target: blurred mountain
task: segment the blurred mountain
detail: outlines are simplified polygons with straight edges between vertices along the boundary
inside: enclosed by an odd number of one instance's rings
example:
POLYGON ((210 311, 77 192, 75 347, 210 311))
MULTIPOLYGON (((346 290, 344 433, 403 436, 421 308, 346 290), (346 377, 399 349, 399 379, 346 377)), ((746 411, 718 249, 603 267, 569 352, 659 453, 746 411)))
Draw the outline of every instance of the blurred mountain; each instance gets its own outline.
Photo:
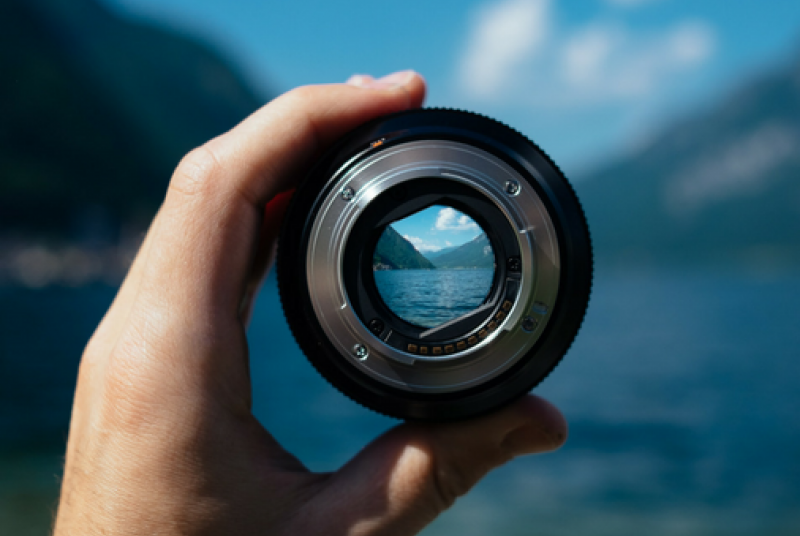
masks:
POLYGON ((373 269, 384 270, 407 269, 435 269, 434 265, 427 259, 421 255, 411 243, 398 233, 391 226, 387 226, 385 230, 379 239, 373 257, 373 269))
POLYGON ((448 252, 437 257, 435 263, 437 268, 442 269, 490 269, 494 268, 495 258, 489 241, 485 233, 482 233, 470 241, 448 252))
POLYGON ((720 99, 695 116, 675 123, 637 152, 598 171, 575 185, 588 216, 599 262, 619 263, 649 261, 744 263, 760 265, 788 265, 800 262, 800 60, 755 78, 738 90, 720 99))
POLYGON ((121 228, 131 225, 139 229, 146 225, 161 202, 172 171, 184 153, 230 128, 266 100, 254 92, 219 54, 201 42, 166 29, 118 17, 93 0, 4 0, 0 5, 0 63, 5 81, 0 87, 0 229, 5 236, 63 241, 115 241, 121 228))

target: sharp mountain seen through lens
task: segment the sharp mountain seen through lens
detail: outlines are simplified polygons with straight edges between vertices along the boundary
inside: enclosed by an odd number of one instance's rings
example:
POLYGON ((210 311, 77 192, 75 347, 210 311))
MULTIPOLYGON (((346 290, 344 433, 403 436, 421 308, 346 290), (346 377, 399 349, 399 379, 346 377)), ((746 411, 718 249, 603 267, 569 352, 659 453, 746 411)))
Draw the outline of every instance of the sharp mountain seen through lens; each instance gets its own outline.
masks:
POLYGON ((483 229, 469 216, 450 207, 434 205, 388 225, 379 239, 373 255, 373 273, 378 291, 384 302, 394 314, 408 322, 423 327, 432 328, 464 315, 483 304, 492 286, 495 270, 495 257, 489 240, 483 229))

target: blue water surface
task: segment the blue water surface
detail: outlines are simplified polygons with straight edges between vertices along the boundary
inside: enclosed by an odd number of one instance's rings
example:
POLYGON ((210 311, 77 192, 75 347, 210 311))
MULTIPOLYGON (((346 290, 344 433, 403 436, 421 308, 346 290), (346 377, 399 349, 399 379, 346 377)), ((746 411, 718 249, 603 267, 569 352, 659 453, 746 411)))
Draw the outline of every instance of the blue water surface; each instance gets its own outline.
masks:
MULTIPOLYGON (((567 357, 535 392, 561 406, 571 425, 568 444, 557 453, 518 459, 493 473, 422 534, 467 536, 491 534, 515 535, 800 535, 800 314, 800 275, 763 278, 740 273, 687 272, 606 272, 597 277, 586 322, 567 357)), ((57 488, 58 458, 36 454, 40 445, 51 445, 56 453, 65 439, 71 396, 80 350, 113 296, 113 288, 91 287, 82 289, 0 290, 0 535, 14 527, 46 525, 50 509, 14 507, 28 495, 57 488)), ((334 470, 396 422, 364 409, 330 387, 305 360, 285 325, 273 279, 269 281, 258 301, 250 331, 255 413, 277 438, 313 470, 334 470)))
POLYGON ((494 269, 445 270, 397 270, 375 271, 374 276, 377 288, 386 305, 399 317, 413 324, 425 327, 434 327, 464 315, 482 304, 492 285, 494 269))

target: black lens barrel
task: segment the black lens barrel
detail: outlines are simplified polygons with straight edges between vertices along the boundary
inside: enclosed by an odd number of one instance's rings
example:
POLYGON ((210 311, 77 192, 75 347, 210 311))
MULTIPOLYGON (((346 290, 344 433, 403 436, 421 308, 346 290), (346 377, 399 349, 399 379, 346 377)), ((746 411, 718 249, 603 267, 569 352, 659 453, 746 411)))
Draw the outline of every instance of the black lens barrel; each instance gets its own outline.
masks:
POLYGON ((426 109, 403 112, 377 119, 351 132, 323 155, 294 194, 279 240, 277 268, 280 295, 287 321, 299 345, 315 368, 334 386, 356 402, 381 413, 402 419, 443 420, 465 418, 489 412, 517 399, 543 380, 558 364, 578 332, 588 305, 592 278, 592 253, 587 222, 573 189, 552 160, 521 134, 498 122, 476 114, 446 109, 426 109), (496 254, 495 283, 483 316, 450 332, 430 347, 466 349, 462 360, 457 351, 437 359, 417 353, 419 333, 386 311, 376 293, 369 260, 379 231, 389 223, 436 202, 464 209, 486 230, 496 254), (455 371, 464 362, 482 372, 476 377, 445 382, 441 388, 426 382, 426 374, 448 377, 448 366, 455 371), (538 221, 539 214, 527 215, 534 201, 551 229, 551 243, 544 243, 541 225, 522 226, 519 221, 538 221), (469 166, 478 161, 515 179, 486 177, 478 168, 470 175, 469 166), (406 161, 417 154, 426 155, 427 174, 413 178, 414 161, 406 161), (344 295, 341 313, 316 294, 344 295), (370 166, 377 170, 368 185, 358 189, 360 172, 370 166), (454 162, 436 164, 438 143, 454 162), (327 247, 336 253, 322 258, 319 249, 327 247), (332 220, 331 211, 341 210, 341 220, 332 220), (381 167, 392 161, 399 162, 395 169, 381 167), (481 361, 501 359, 496 367, 481 361), (551 300, 533 297, 534 289, 551 300), (348 313, 347 321, 336 317, 348 313), (381 158, 391 154, 395 160, 381 158))

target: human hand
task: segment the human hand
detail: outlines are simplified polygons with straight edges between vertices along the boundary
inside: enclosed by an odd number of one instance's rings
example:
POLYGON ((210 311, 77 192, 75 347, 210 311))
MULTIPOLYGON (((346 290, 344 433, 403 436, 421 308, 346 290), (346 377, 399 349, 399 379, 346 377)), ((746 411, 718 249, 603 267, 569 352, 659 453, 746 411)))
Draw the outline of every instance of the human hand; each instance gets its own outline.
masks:
POLYGON ((469 421, 444 424, 403 423, 378 438, 335 474, 313 474, 279 445, 253 416, 245 326, 257 291, 270 264, 287 194, 321 150, 352 128, 378 116, 422 105, 426 86, 419 76, 407 71, 376 81, 367 76, 353 77, 348 84, 302 87, 279 97, 227 133, 191 152, 177 167, 165 199, 116 298, 85 350, 80 368, 68 444, 66 465, 55 529, 56 536, 158 534, 295 535, 404 535, 418 532, 491 469, 518 455, 556 449, 566 438, 566 424, 556 408, 532 395, 494 414, 469 421))

